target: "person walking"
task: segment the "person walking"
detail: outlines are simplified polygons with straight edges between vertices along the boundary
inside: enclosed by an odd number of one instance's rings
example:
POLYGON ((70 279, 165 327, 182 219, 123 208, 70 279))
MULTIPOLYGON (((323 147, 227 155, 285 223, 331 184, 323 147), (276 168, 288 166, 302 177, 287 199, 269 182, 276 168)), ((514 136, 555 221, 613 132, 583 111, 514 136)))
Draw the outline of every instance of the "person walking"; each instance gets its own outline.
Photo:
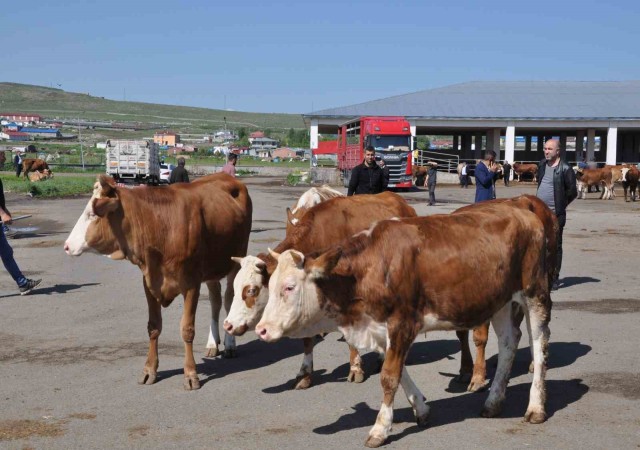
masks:
POLYGON ((384 174, 382 170, 375 161, 375 149, 369 146, 365 151, 364 159, 362 163, 354 167, 351 172, 348 189, 347 196, 351 196, 355 194, 376 194, 383 191, 384 181, 384 174))
POLYGON ((540 161, 538 168, 537 177, 538 187, 536 196, 544 201, 557 216, 559 226, 557 238, 557 263, 552 286, 552 290, 558 289, 559 285, 559 275, 561 268, 563 252, 562 249, 562 242, 563 230, 566 223, 566 208, 577 196, 576 179, 574 170, 560 157, 560 145, 558 140, 552 139, 546 142, 544 148, 544 159, 540 161))
POLYGON ((185 183, 189 183, 189 178, 187 170, 185 168, 185 158, 179 157, 177 160, 177 166, 172 172, 170 176, 169 183, 171 184, 184 182, 185 183))
POLYGON ((505 160, 503 166, 503 170, 504 186, 509 187, 511 172, 512 167, 511 166, 507 160, 505 160))
POLYGON ((494 199, 494 184, 499 168, 495 162, 496 154, 493 150, 487 150, 483 161, 478 162, 475 170, 476 188, 475 203, 494 199))
POLYGON ((236 176, 236 167, 238 155, 233 153, 229 153, 227 157, 227 162, 224 167, 223 165, 222 172, 226 173, 235 178, 236 176))
POLYGON ((469 178, 467 164, 466 162, 463 162, 461 169, 461 188, 468 188, 469 178))
POLYGON ((2 221, 3 227, 0 227, 0 256, 4 266, 16 283, 21 295, 26 295, 41 283, 41 279, 34 280, 25 277, 18 266, 13 256, 13 250, 8 242, 4 231, 4 225, 10 224, 12 220, 11 215, 6 207, 2 181, 0 178, 0 218, 2 221))
POLYGON ((435 191, 437 180, 437 163, 433 162, 427 162, 428 169, 427 176, 427 183, 429 194, 429 201, 428 206, 435 206, 436 202, 435 195, 435 191))
POLYGON ((22 157, 21 157, 19 152, 16 152, 16 154, 14 158, 14 166, 16 173, 16 177, 19 177, 22 171, 23 166, 22 157))

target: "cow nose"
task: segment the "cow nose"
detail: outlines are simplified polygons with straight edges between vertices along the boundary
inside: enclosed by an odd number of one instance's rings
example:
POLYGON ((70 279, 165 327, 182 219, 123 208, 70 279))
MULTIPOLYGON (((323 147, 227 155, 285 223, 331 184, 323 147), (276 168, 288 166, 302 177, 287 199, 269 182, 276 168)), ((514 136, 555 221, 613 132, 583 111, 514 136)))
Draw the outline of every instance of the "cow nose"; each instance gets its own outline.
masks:
POLYGON ((67 253, 69 253, 69 244, 66 242, 65 241, 64 247, 64 251, 67 253))
POLYGON ((267 336, 267 329, 263 327, 264 328, 256 328, 256 332, 261 339, 265 339, 267 336))
POLYGON ((223 328, 229 333, 231 333, 233 329, 233 325, 227 321, 225 320, 223 324, 223 328))

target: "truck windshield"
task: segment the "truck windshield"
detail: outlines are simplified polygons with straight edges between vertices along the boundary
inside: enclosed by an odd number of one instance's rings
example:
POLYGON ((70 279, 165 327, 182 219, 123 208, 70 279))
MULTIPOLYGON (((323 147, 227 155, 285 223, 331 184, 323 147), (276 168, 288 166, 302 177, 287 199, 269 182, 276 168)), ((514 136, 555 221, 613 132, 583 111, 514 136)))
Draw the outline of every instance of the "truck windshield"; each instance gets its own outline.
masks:
POLYGON ((377 150, 387 150, 391 146, 398 150, 409 150, 410 136, 377 135, 374 136, 370 136, 370 140, 369 145, 371 145, 377 150))

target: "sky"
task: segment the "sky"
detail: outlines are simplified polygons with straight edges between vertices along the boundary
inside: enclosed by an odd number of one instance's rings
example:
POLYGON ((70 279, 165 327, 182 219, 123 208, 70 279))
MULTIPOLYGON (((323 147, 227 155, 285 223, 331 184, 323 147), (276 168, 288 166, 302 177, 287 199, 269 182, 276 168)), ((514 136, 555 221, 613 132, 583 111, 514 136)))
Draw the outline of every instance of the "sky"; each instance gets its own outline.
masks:
POLYGON ((640 2, 636 1, 471 1, 380 1, 376 0, 324 1, 222 1, 210 0, 101 2, 72 0, 57 2, 37 0, 15 4, 0 10, 0 32, 3 44, 3 61, 0 65, 0 81, 41 85, 113 99, 253 112, 306 113, 470 81, 545 80, 611 81, 640 79, 640 2))

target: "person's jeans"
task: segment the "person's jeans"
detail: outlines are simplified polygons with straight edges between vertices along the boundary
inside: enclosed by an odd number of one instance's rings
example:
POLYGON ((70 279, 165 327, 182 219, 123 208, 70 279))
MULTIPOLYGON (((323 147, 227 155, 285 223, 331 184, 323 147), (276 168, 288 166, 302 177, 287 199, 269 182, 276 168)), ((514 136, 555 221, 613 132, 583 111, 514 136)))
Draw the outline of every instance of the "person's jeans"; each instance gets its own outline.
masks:
POLYGON ((434 183, 432 183, 428 185, 429 193, 429 205, 435 205, 436 202, 435 197, 435 190, 436 184, 434 183))
POLYGON ((562 242, 563 230, 566 223, 566 213, 561 215, 557 216, 559 226, 557 238, 557 261, 556 272, 554 275, 554 279, 557 280, 559 279, 559 274, 561 269, 563 253, 562 246, 562 242))
POLYGON ((3 228, 0 234, 0 255, 3 263, 5 267, 12 277, 16 282, 19 286, 23 286, 27 281, 26 277, 23 275, 13 257, 13 249, 9 244, 6 237, 3 228))

